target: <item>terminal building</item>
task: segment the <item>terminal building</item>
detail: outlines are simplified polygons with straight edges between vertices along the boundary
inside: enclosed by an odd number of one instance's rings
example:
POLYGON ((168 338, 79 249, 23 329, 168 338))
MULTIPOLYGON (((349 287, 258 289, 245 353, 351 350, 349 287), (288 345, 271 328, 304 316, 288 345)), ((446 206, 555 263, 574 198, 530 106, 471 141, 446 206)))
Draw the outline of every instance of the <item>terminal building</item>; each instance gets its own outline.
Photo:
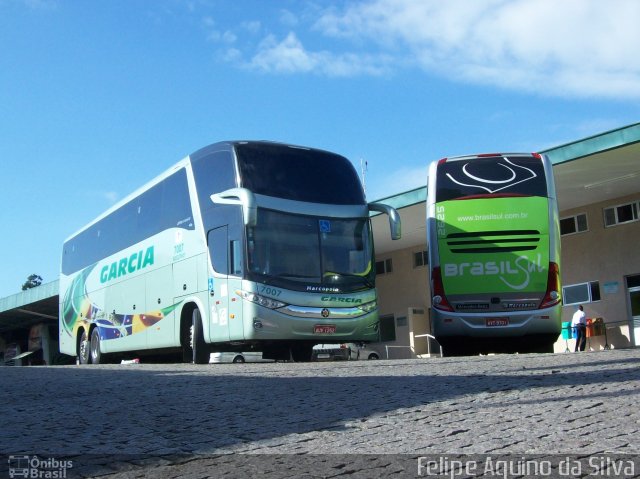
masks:
MULTIPOLYGON (((603 326, 589 329, 588 350, 640 347, 640 190, 640 122, 540 152, 548 156, 553 164, 561 223, 563 322, 569 322, 577 305, 582 304, 589 319, 601 318, 603 326)), ((376 256, 377 284, 380 315, 380 342, 376 345, 381 357, 404 358, 437 354, 438 344, 427 336, 431 330, 429 315, 431 306, 426 235, 426 186, 377 200, 395 207, 402 218, 402 240, 391 241, 388 220, 382 215, 372 218, 376 256)), ((0 299, 0 357, 14 364, 51 364, 62 360, 57 352, 58 282, 54 281, 24 292, 0 299)), ((574 340, 563 333, 554 346, 555 353, 573 350, 574 340)), ((426 162, 437 158, 424 158, 426 162)))

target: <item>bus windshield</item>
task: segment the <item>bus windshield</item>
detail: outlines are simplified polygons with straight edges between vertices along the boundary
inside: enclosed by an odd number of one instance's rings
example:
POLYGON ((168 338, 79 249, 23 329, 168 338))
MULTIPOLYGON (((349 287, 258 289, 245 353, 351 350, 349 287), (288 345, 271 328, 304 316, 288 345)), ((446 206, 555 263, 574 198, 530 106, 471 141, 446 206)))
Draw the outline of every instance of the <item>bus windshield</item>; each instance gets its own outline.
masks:
POLYGON ((326 292, 341 292, 356 291, 373 287, 375 277, 372 262, 373 253, 370 226, 367 218, 350 219, 321 217, 292 214, 264 209, 259 209, 257 226, 248 229, 247 234, 249 279, 298 290, 326 292))
POLYGON ((437 168, 437 183, 436 202, 460 199, 473 199, 483 197, 537 196, 542 197, 547 197, 546 179, 542 162, 539 158, 530 156, 512 156, 506 155, 444 161, 437 168))

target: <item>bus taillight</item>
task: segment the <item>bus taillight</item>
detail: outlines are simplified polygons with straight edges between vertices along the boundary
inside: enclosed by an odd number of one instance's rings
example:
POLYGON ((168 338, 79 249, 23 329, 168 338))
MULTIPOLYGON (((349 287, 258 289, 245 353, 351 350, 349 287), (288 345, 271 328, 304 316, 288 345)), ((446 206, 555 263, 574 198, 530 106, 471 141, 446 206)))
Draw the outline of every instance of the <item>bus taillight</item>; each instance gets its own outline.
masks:
POLYGON ((559 303, 561 299, 560 291, 559 268, 557 264, 550 261, 549 265, 547 286, 547 290, 543 299, 539 307, 539 309, 547 308, 555 305, 559 303))
POLYGON ((448 302, 444 293, 444 289, 441 275, 441 271, 440 267, 434 267, 432 271, 432 279, 431 277, 433 293, 432 306, 440 310, 446 311, 453 312, 454 310, 448 302))

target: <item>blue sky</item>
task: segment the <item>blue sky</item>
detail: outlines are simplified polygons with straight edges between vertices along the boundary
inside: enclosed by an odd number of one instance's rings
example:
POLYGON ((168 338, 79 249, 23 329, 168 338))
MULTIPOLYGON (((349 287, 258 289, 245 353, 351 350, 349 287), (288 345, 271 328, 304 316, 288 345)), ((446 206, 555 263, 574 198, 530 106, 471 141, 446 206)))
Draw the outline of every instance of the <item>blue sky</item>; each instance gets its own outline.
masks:
POLYGON ((359 168, 361 159, 367 160, 366 186, 368 199, 373 200, 426 185, 427 162, 446 156, 493 151, 537 151, 640 121, 640 2, 633 0, 445 0, 109 0, 0 0, 0 160, 2 164, 0 266, 0 297, 17 292, 30 273, 40 274, 46 282, 57 279, 62 241, 118 200, 190 153, 215 141, 235 139, 266 139, 322 148, 344 154, 359 168))

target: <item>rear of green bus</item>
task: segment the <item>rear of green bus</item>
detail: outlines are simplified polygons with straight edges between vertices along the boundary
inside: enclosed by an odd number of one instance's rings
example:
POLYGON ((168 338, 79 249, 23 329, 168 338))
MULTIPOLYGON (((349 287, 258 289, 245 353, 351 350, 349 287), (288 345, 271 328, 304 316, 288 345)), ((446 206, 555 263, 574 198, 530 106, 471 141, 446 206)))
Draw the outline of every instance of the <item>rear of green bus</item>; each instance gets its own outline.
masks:
POLYGON ((427 209, 427 228, 431 279, 433 332, 446 353, 509 352, 551 352, 561 329, 560 259, 559 219, 551 164, 546 157, 537 154, 488 154, 441 159, 431 164, 429 174, 427 209))

